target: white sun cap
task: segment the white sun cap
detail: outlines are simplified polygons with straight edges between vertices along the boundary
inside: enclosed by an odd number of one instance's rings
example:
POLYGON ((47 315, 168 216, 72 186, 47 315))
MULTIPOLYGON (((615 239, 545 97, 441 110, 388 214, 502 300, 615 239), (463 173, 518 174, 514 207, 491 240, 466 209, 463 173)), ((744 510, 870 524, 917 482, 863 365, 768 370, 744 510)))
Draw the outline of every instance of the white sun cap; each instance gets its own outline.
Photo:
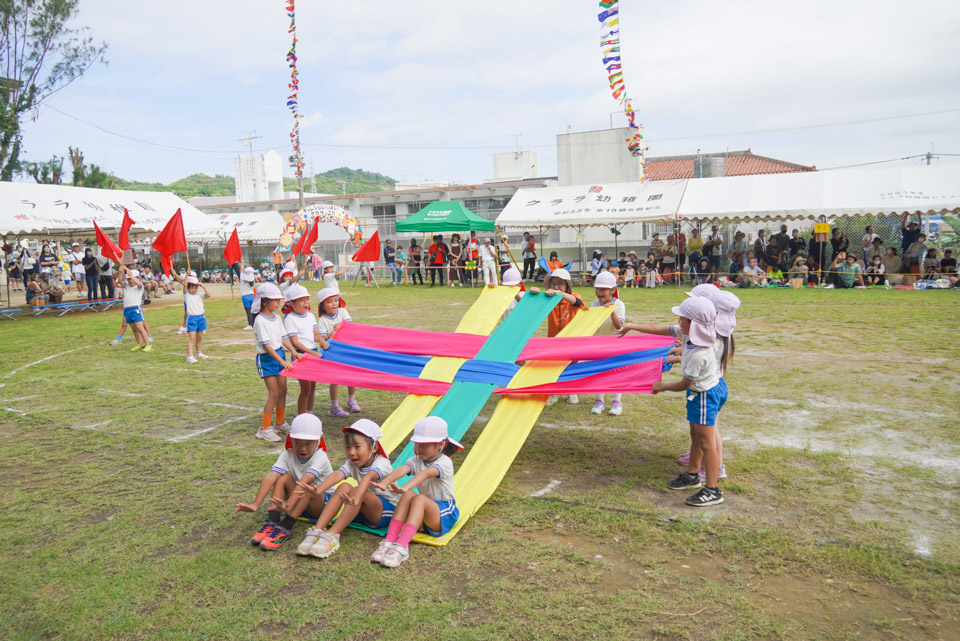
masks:
POLYGON ((241 280, 248 282, 255 282, 255 271, 253 267, 248 266, 244 270, 241 275, 241 280))
POLYGON ((318 441, 323 438, 322 423, 321 418, 309 413, 300 414, 292 421, 289 435, 291 439, 306 440, 314 440, 318 441))
POLYGON ((428 416, 416 422, 411 442, 417 443, 439 443, 445 440, 449 442, 459 449, 463 449, 462 445, 448 436, 448 424, 443 418, 436 416, 428 416))
POLYGON ((309 297, 309 291, 303 286, 298 284, 294 284, 287 289, 286 296, 286 301, 289 302, 302 298, 309 297))
POLYGON ((195 276, 191 276, 186 279, 186 284, 189 285, 199 285, 200 283, 197 277, 195 276))
POLYGON ((617 287, 616 278, 612 273, 604 271, 598 274, 594 281, 594 288, 608 288, 612 289, 617 287))
POLYGON ((328 287, 320 290, 317 295, 318 304, 322 305, 323 301, 334 296, 339 297, 340 292, 337 288, 333 287, 328 287))
POLYGON ((349 426, 342 427, 342 431, 345 433, 349 430, 355 431, 371 439, 375 442, 378 451, 382 456, 386 457, 387 455, 379 441, 382 437, 382 432, 380 428, 374 421, 367 419, 359 419, 349 426))
POLYGON ((726 337, 731 336, 737 324, 736 313, 741 304, 740 300, 733 292, 723 291, 718 289, 708 298, 714 305, 717 311, 716 326, 716 330, 719 335, 726 337))
POLYGON ((554 278, 558 278, 570 282, 572 288, 572 280, 569 272, 564 268, 556 268, 551 272, 547 278, 547 280, 554 278))
POLYGON ((328 260, 324 260, 322 263, 321 268, 325 269, 329 267, 334 267, 334 263, 328 260))
POLYGON ((278 299, 282 300, 284 298, 277 286, 271 283, 265 283, 256 289, 256 297, 251 307, 251 311, 254 315, 260 313, 263 298, 264 299, 278 299))
POLYGON ((520 284, 522 280, 522 277, 518 269, 511 267, 504 272, 503 277, 503 284, 506 286, 516 286, 520 284))
POLYGON ((695 286, 692 290, 684 293, 687 297, 703 297, 710 298, 713 294, 719 290, 715 285, 706 283, 695 286))
POLYGON ((672 308, 672 314, 689 319, 691 323, 689 338, 694 345, 705 347, 712 346, 716 340, 716 331, 715 324, 717 316, 717 310, 709 299, 702 297, 692 297, 685 300, 678 306, 672 308))

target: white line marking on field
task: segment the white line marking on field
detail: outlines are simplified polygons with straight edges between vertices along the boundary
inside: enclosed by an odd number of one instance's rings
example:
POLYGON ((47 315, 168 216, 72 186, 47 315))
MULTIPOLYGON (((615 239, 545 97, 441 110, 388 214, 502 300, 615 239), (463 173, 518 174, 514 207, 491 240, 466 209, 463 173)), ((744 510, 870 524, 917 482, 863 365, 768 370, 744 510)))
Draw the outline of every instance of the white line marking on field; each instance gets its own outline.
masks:
POLYGON ((190 399, 184 399, 171 397, 166 395, 156 394, 146 394, 129 392, 118 390, 111 390, 100 387, 99 392, 114 393, 126 397, 145 397, 166 399, 170 399, 189 404, 199 404, 207 406, 222 407, 232 409, 237 409, 249 412, 255 411, 255 408, 245 407, 227 403, 207 402, 190 399))
POLYGON ((103 432, 104 433, 113 434, 113 432, 108 432, 104 430, 98 429, 99 428, 110 424, 112 421, 109 420, 102 422, 84 426, 66 426, 70 429, 89 431, 103 432))
POLYGON ((39 395, 33 394, 32 395, 22 396, 21 397, 6 399, 10 402, 17 402, 26 400, 37 397, 39 395))
POLYGON ((91 348, 96 346, 105 344, 105 341, 99 343, 69 350, 40 359, 22 366, 8 373, 4 378, 8 379, 17 373, 25 369, 54 358, 75 352, 91 348))
POLYGON ((207 433, 225 425, 243 420, 249 419, 255 416, 254 414, 250 414, 239 417, 232 418, 210 427, 194 431, 184 435, 167 439, 169 441, 178 443, 183 442, 191 438, 207 433))
POLYGON ((578 430, 614 433, 624 433, 628 431, 627 429, 621 428, 594 426, 582 425, 571 425, 551 423, 540 423, 541 426, 550 429, 578 430))
POLYGON ((197 369, 177 368, 172 368, 171 372, 172 371, 209 374, 222 375, 222 372, 218 372, 206 370, 197 369))
POLYGON ((23 411, 14 408, 8 407, 4 407, 3 410, 19 414, 25 416, 27 415, 27 413, 23 411))
POLYGON ((537 491, 527 495, 527 497, 535 498, 543 496, 550 492, 558 486, 562 482, 559 480, 551 480, 545 487, 537 491))

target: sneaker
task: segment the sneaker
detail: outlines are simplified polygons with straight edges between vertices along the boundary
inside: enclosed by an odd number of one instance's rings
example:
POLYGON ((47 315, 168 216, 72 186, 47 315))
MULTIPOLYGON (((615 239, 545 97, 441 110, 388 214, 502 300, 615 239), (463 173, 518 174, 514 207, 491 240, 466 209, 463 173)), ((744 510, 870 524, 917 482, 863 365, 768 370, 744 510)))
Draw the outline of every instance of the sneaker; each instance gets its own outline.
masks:
POLYGON ((281 436, 275 432, 273 428, 259 429, 256 434, 256 438, 262 439, 271 442, 279 442, 283 440, 281 436))
MULTIPOLYGON (((701 466, 701 467, 698 473, 699 478, 702 484, 706 485, 706 478, 705 467, 701 466)), ((721 464, 718 471, 718 479, 725 479, 727 476, 723 464, 721 464)))
POLYGON ((667 482, 667 486, 669 489, 678 490, 695 489, 700 488, 702 484, 697 473, 681 472, 676 478, 667 482))
POLYGON ((591 413, 595 415, 601 415, 605 408, 604 401, 597 399, 595 403, 592 409, 591 408, 591 413))
POLYGON ((341 418, 349 417, 351 415, 342 409, 339 405, 333 405, 329 408, 328 412, 331 416, 341 418))
POLYGON ((151 352, 154 350, 153 349, 152 345, 148 344, 147 345, 143 347, 142 351, 147 352, 151 352))
POLYGON ((397 567, 409 558, 409 549, 398 544, 393 544, 390 549, 386 551, 380 564, 384 567, 393 568, 397 567))
POLYGON ((567 403, 572 405, 579 404, 579 399, 578 395, 569 395, 567 398, 567 403))
POLYGON ((250 543, 255 546, 259 546, 260 542, 264 539, 277 524, 269 521, 267 521, 255 535, 250 539, 250 543))
POLYGON ((695 494, 685 500, 686 504, 691 506, 702 507, 721 503, 724 501, 722 493, 719 489, 712 489, 703 487, 695 494))
POLYGON ((610 415, 618 416, 622 414, 623 409, 621 401, 613 401, 609 414, 610 415))
POLYGON ((130 351, 139 351, 145 348, 143 347, 145 346, 138 344, 133 347, 132 347, 130 351))
POLYGON ((725 479, 728 477, 727 476, 724 465, 722 463, 719 467, 718 474, 718 479, 725 479))
POLYGON ((547 400, 546 402, 546 406, 550 406, 556 403, 558 399, 558 395, 550 395, 547 400))
POLYGON ((254 328, 250 325, 248 325, 241 329, 246 330, 251 330, 254 328))
POLYGON ((284 421, 282 424, 273 426, 273 429, 278 432, 282 432, 286 434, 290 433, 291 426, 289 422, 284 421))
POLYGON ((259 547, 264 550, 270 551, 274 551, 280 548, 285 541, 289 538, 291 532, 278 525, 274 525, 269 532, 260 543, 259 547))
POLYGON ((120 345, 122 342, 122 340, 120 339, 115 338, 108 344, 111 345, 120 345))
POLYGON ((682 466, 688 466, 690 457, 690 451, 680 455, 677 460, 677 463, 682 466))
POLYGON ((181 328, 180 326, 176 332, 177 335, 187 334, 187 330, 185 327, 181 326, 181 328))
POLYGON ((310 554, 310 550, 317 541, 323 530, 313 529, 309 529, 306 533, 305 537, 301 544, 297 548, 296 555, 307 556, 310 554))
POLYGON ((381 563, 385 554, 397 543, 391 543, 382 538, 377 548, 371 556, 371 562, 376 563, 381 563))
POLYGON ((148 335, 148 343, 152 344, 154 341, 152 334, 150 335, 148 335))
POLYGON ((347 405, 347 409, 351 412, 357 413, 361 412, 361 408, 355 400, 350 400, 347 405))
POLYGON ((198 359, 196 358, 192 355, 191 355, 186 358, 186 362, 189 364, 194 364, 198 363, 198 359))
POLYGON ((830 284, 824 286, 824 289, 834 289, 836 285, 830 284))
POLYGON ((197 352, 196 356, 200 359, 209 359, 210 357, 201 352, 197 352))
POLYGON ((340 535, 332 535, 324 531, 320 531, 318 538, 314 545, 309 550, 309 554, 317 558, 327 558, 339 549, 340 545, 340 535))

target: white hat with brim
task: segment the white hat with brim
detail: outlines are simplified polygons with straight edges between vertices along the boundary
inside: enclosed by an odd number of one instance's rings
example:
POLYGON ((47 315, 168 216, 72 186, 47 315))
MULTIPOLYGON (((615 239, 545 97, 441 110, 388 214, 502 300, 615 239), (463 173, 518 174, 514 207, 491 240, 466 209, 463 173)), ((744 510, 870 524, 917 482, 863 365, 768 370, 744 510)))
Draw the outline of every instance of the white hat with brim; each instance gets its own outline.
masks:
POLYGON ((338 289, 333 287, 328 287, 320 290, 317 295, 317 299, 320 306, 327 299, 333 297, 339 297, 340 293, 338 289))
POLYGON ((257 288, 256 297, 251 307, 251 311, 254 315, 260 313, 263 299, 276 299, 283 300, 284 297, 277 286, 271 283, 266 283, 257 288))
POLYGON ((741 305, 741 301, 736 295, 731 292, 721 290, 714 288, 716 290, 709 298, 717 310, 716 327, 717 334, 726 337, 730 337, 733 333, 737 323, 736 313, 741 305))
POLYGON ((706 347, 712 346, 716 340, 716 326, 717 310, 711 301, 704 297, 692 297, 684 300, 682 304, 671 309, 672 313, 679 317, 684 317, 691 321, 689 337, 690 342, 697 346, 706 347))
POLYGON ((302 298, 309 298, 309 292, 303 285, 294 284, 287 289, 285 298, 288 303, 302 298))
POLYGON ((285 276, 289 275, 293 276, 295 273, 294 271, 288 268, 286 268, 282 270, 280 274, 280 278, 284 278, 285 276))
POLYGON ((445 441, 449 442, 458 449, 463 449, 463 445, 449 437, 448 432, 448 426, 446 421, 440 417, 436 416, 428 416, 416 422, 411 442, 417 443, 439 443, 445 441))
POLYGON ((714 292, 720 291, 715 285, 709 284, 699 284, 691 290, 685 293, 686 296, 691 297, 703 297, 710 298, 714 292))
POLYGON ((189 285, 199 285, 200 283, 197 277, 193 276, 191 276, 186 279, 186 284, 189 285))
POLYGON ((380 455, 386 457, 387 455, 383 447, 379 442, 382 437, 382 432, 380 428, 374 421, 367 419, 359 419, 349 426, 342 427, 342 431, 345 433, 349 430, 355 431, 373 440, 380 455))
POLYGON ((327 449, 323 436, 322 427, 322 422, 316 415, 305 413, 297 416, 291 424, 290 432, 287 437, 285 445, 286 449, 292 449, 293 446, 292 439, 314 441, 318 441, 318 448, 324 451, 327 449))
POLYGON ((603 288, 614 289, 617 285, 615 275, 607 271, 599 273, 595 278, 594 283, 594 288, 603 288))
POLYGON ((504 272, 503 277, 503 284, 506 286, 518 286, 522 281, 522 277, 518 269, 511 267, 504 272))
POLYGON ((249 282, 255 282, 255 271, 253 267, 246 267, 242 273, 240 277, 242 281, 249 282))
POLYGON ((556 268, 549 274, 548 279, 558 278, 566 281, 570 283, 572 288, 572 279, 568 271, 564 268, 556 268))
POLYGON ((324 260, 322 263, 321 268, 325 269, 329 267, 334 267, 334 263, 328 260, 324 260))
POLYGON ((129 277, 133 278, 137 278, 141 276, 139 270, 135 269, 131 269, 130 271, 129 269, 129 277))

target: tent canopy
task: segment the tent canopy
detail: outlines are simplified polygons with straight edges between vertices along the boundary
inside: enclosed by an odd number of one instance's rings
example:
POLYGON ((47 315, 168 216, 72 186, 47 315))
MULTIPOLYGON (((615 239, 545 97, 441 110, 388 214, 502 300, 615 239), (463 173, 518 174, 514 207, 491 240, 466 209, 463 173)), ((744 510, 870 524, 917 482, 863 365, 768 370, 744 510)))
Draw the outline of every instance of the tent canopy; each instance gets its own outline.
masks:
POLYGON ((135 223, 132 232, 160 231, 177 210, 181 210, 185 232, 216 232, 219 226, 207 216, 172 193, 84 188, 80 187, 26 183, 0 182, 0 234, 38 234, 51 235, 92 231, 94 220, 102 228, 120 228, 126 207, 135 223))
POLYGON ((518 190, 496 220, 497 225, 507 228, 533 228, 607 226, 636 222, 661 220, 675 217, 688 180, 679 180, 649 181, 642 183, 617 183, 518 190))
POLYGON ((234 229, 238 231, 238 237, 241 242, 258 242, 276 244, 283 231, 284 223, 282 216, 276 211, 264 212, 241 212, 208 216, 219 228, 215 231, 191 231, 186 233, 187 240, 201 242, 215 242, 228 240, 234 229))
POLYGON ((430 232, 477 231, 494 231, 495 223, 476 214, 471 211, 458 201, 435 201, 412 215, 396 223, 396 229, 397 233, 414 232, 430 232))

